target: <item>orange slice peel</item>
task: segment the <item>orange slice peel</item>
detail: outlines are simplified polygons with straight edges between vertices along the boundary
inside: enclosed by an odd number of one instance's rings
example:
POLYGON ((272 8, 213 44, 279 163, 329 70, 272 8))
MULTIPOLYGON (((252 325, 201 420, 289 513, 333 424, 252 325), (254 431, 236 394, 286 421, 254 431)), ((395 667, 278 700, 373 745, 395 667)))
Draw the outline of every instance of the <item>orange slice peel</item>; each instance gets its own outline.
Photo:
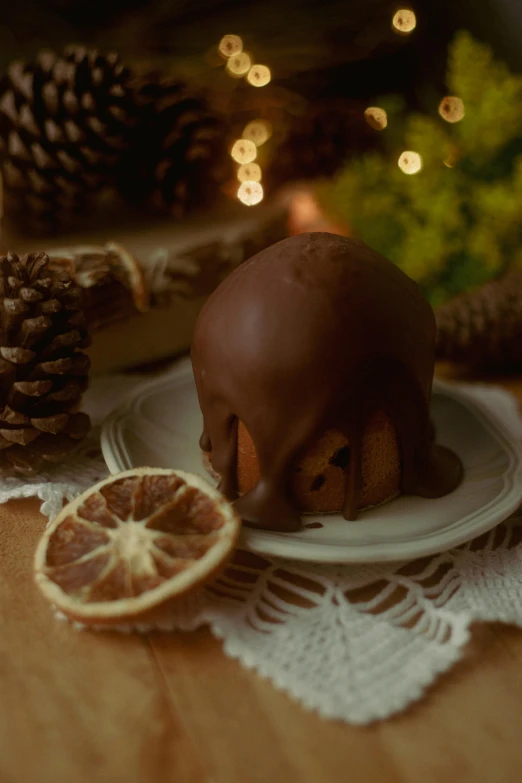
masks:
POLYGON ((157 610, 189 593, 217 575, 232 554, 239 534, 241 522, 232 506, 212 487, 200 477, 181 471, 163 469, 139 468, 112 476, 91 488, 67 505, 46 529, 37 547, 34 563, 36 583, 46 598, 70 619, 86 624, 103 625, 146 621, 157 614, 157 610))

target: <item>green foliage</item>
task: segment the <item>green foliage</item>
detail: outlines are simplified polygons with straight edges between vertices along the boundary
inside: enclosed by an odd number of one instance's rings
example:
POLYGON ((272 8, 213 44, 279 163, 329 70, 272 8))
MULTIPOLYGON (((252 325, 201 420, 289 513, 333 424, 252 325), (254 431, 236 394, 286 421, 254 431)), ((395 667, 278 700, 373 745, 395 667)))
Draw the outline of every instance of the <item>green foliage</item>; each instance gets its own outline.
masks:
MULTIPOLYGON (((465 117, 457 123, 448 123, 438 115, 409 115, 393 111, 383 135, 387 144, 386 153, 372 154, 349 162, 332 184, 320 188, 319 197, 329 211, 347 222, 354 233, 393 261, 420 283, 434 305, 461 291, 480 284, 502 273, 509 266, 522 264, 522 76, 511 74, 504 64, 495 61, 488 47, 476 41, 465 31, 456 36, 449 52, 447 83, 450 93, 461 98, 465 107, 465 117), (417 174, 407 175, 398 168, 397 161, 402 150, 414 150, 422 156, 423 167, 417 174)), ((400 103, 391 101, 395 109, 400 103)))

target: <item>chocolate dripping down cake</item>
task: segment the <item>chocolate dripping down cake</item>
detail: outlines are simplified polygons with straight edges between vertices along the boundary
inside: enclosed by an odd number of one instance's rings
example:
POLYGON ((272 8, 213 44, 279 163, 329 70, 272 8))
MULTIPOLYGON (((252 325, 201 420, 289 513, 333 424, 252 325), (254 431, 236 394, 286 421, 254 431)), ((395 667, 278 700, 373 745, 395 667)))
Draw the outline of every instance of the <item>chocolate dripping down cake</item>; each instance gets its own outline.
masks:
POLYGON ((356 519, 358 510, 386 502, 402 492, 435 499, 456 489, 463 475, 459 458, 446 448, 435 444, 429 414, 434 365, 435 321, 431 307, 416 284, 397 267, 360 241, 319 231, 291 237, 265 249, 238 268, 214 291, 198 317, 192 347, 192 363, 205 427, 199 444, 220 478, 220 491, 234 501, 246 525, 293 532, 301 527, 301 512, 341 512, 346 520, 356 519))

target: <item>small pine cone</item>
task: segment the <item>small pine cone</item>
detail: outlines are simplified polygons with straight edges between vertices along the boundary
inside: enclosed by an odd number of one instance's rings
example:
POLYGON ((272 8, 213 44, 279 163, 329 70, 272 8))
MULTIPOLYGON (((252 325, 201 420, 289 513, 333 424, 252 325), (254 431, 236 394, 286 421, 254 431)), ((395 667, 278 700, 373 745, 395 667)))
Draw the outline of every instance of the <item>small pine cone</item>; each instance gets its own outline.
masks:
POLYGON ((33 63, 13 62, 0 80, 0 154, 4 187, 4 207, 7 215, 22 216, 25 225, 30 218, 34 218, 35 227, 52 225, 83 209, 88 195, 106 185, 115 164, 121 154, 131 144, 131 131, 138 122, 133 75, 120 62, 116 54, 105 55, 72 46, 60 56, 50 52, 42 52, 33 63))
POLYGON ((0 473, 27 476, 37 473, 49 463, 62 462, 86 435, 90 427, 89 416, 78 411, 81 397, 87 386, 90 360, 80 349, 88 346, 89 340, 80 303, 82 292, 69 275, 49 269, 49 258, 43 253, 28 255, 22 258, 10 253, 0 259, 0 473))
POLYGON ((136 143, 122 158, 118 167, 118 188, 123 198, 131 202, 145 204, 178 217, 212 203, 233 174, 233 167, 228 152, 229 133, 225 120, 211 109, 204 96, 189 89, 184 83, 163 79, 155 75, 145 75, 135 80, 139 103, 143 110, 142 120, 136 135, 136 143))
POLYGON ((522 273, 513 272, 496 281, 489 282, 475 290, 456 297, 436 310, 437 332, 436 354, 438 359, 453 361, 467 365, 475 369, 492 372, 512 371, 522 368, 522 273))

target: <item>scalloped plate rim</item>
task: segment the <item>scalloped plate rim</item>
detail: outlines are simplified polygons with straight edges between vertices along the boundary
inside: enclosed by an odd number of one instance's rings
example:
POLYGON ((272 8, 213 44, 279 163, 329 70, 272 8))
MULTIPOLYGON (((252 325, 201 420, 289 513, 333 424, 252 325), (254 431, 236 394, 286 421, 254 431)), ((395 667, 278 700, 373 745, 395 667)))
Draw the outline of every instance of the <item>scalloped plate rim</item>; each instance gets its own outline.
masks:
MULTIPOLYGON (((440 395, 452 398, 467 408, 478 422, 497 442, 508 458, 508 465, 502 474, 503 486, 498 494, 471 513, 438 529, 416 535, 412 540, 335 544, 306 539, 306 530, 291 534, 243 528, 239 544, 257 554, 320 563, 339 564, 401 561, 432 555, 463 544, 493 528, 517 509, 522 502, 522 443, 515 442, 509 438, 504 425, 489 409, 451 384, 434 379, 433 391, 440 395)), ((140 414, 141 407, 150 396, 166 388, 173 389, 193 380, 190 360, 184 360, 168 374, 145 382, 132 390, 103 423, 101 438, 102 452, 110 472, 114 473, 136 467, 126 449, 122 434, 124 429, 123 424, 140 414)), ((321 520, 341 519, 340 515, 322 515, 321 520)), ((393 506, 393 500, 385 506, 393 506)))

